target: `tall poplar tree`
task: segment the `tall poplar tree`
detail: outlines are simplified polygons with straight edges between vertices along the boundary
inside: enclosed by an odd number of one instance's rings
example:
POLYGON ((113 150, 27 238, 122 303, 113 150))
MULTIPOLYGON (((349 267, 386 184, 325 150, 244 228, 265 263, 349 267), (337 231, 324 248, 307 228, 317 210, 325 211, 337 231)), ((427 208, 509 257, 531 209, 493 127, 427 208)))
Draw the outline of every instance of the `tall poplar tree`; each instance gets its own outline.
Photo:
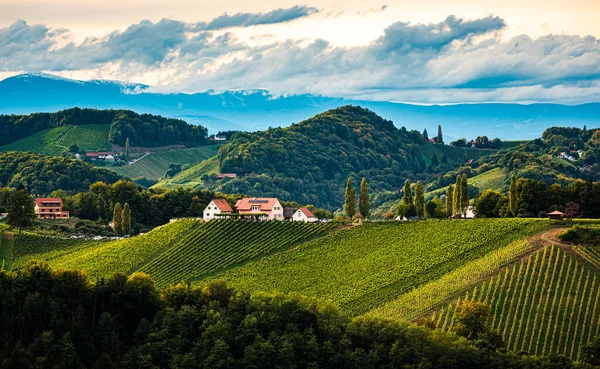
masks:
POLYGON ((125 203, 125 204, 122 211, 122 234, 127 235, 131 234, 131 211, 128 203, 125 203))
POLYGON ((345 195, 345 200, 344 209, 347 216, 351 219, 356 213, 356 194, 352 184, 352 179, 348 178, 345 195))
POLYGON ((469 205, 468 181, 467 175, 463 173, 461 180, 461 214, 463 214, 466 218, 467 212, 466 214, 466 209, 469 205))
POLYGON ((119 202, 114 206, 113 213, 113 228, 116 234, 121 236, 123 232, 123 228, 122 215, 123 210, 119 202))
POLYGON ((460 216, 462 215, 462 211, 461 207, 462 203, 462 177, 458 174, 456 181, 453 197, 453 216, 460 216))
POLYGON ((125 146, 125 150, 126 160, 129 161, 130 150, 129 141, 129 137, 127 137, 126 140, 125 146))
POLYGON ((415 187, 415 195, 414 204, 416 209, 416 213, 418 217, 422 218, 425 214, 424 203, 424 194, 422 184, 419 180, 415 187))
POLYGON ((408 205, 412 205, 413 203, 412 193, 410 180, 406 179, 403 190, 404 194, 402 201, 403 204, 408 205))
POLYGON ((511 179, 508 196, 509 200, 509 210, 511 214, 512 214, 515 218, 518 213, 518 199, 517 182, 516 177, 513 173, 511 179))
POLYGON ((443 138, 441 125, 438 125, 437 144, 442 144, 444 143, 443 138))
POLYGON ((452 218, 454 209, 453 210, 454 190, 454 185, 450 184, 448 187, 446 194, 446 204, 447 216, 452 218))
POLYGON ((424 129, 423 133, 422 134, 426 142, 427 140, 428 142, 429 138, 428 134, 427 129, 424 129))
POLYGON ((359 207, 359 213, 363 219, 368 219, 370 215, 370 206, 368 188, 368 184, 364 176, 360 184, 359 207))

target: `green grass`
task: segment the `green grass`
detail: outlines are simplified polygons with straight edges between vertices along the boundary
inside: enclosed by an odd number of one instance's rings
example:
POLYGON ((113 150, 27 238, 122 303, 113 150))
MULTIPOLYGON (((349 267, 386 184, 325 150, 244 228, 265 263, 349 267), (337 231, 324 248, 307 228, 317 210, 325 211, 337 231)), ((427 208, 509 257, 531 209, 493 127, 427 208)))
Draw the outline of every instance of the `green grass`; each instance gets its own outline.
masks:
POLYGON ((123 167, 116 167, 110 168, 118 173, 129 178, 137 178, 141 177, 149 179, 158 179, 164 176, 170 164, 179 164, 181 165, 188 164, 192 166, 197 164, 216 155, 220 146, 215 145, 199 147, 181 150, 152 153, 143 157, 134 163, 123 167))
POLYGON ((475 160, 488 155, 497 151, 498 150, 488 149, 461 148, 448 145, 438 145, 427 143, 418 148, 419 149, 427 165, 431 164, 431 159, 434 153, 438 156, 438 162, 441 162, 442 157, 444 154, 451 160, 457 162, 466 162, 471 159, 475 160))
POLYGON ((295 292, 324 300, 330 300, 349 314, 358 315, 367 312, 444 275, 486 254, 539 231, 547 226, 547 221, 514 219, 496 219, 494 220, 395 222, 372 223, 337 232, 304 244, 293 250, 276 254, 216 276, 241 290, 252 292, 257 290, 295 292))
POLYGON ((195 187, 202 184, 200 177, 204 174, 210 175, 211 174, 219 174, 219 165, 216 156, 204 161, 190 168, 179 173, 171 179, 164 179, 152 187, 156 188, 174 189, 180 187, 195 187))
MULTIPOLYGON (((491 279, 461 295, 457 301, 470 300, 484 302, 492 307, 492 326, 501 333, 508 349, 514 351, 525 351, 531 354, 549 356, 559 353, 575 360, 581 358, 581 348, 591 340, 600 334, 600 306, 598 290, 600 286, 600 276, 586 263, 574 258, 558 247, 554 246, 544 249, 505 270, 491 279)), ((453 316, 456 306, 454 302, 434 313, 432 318, 443 331, 451 330, 453 326, 453 316)))
POLYGON ((63 152, 67 151, 71 145, 76 145, 85 150, 109 150, 112 146, 108 141, 108 137, 109 125, 82 125, 80 126, 64 126, 40 131, 32 135, 6 145, 0 147, 0 151, 20 151, 35 152, 50 155, 59 155, 63 152))
POLYGON ((314 237, 320 236, 333 229, 334 225, 330 223, 275 222, 250 222, 222 220, 200 223, 198 224, 178 242, 139 269, 151 275, 158 285, 163 287, 184 280, 192 280, 224 270, 277 250, 288 249, 298 243, 314 237))
POLYGON ((13 265, 14 247, 14 233, 4 231, 0 231, 0 270, 11 270, 13 265))

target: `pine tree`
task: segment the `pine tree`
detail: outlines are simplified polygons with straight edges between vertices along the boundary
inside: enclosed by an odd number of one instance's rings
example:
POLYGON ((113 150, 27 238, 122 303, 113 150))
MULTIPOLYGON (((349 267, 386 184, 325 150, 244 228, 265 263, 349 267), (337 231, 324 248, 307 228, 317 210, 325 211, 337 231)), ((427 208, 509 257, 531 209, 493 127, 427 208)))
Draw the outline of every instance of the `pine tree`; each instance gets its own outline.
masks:
POLYGON ((454 209, 453 210, 454 190, 454 185, 450 184, 448 187, 446 195, 446 205, 447 215, 448 217, 452 217, 454 209))
POLYGON ((126 138, 125 149, 126 161, 129 161, 130 150, 129 141, 129 137, 126 138))
POLYGON ((462 178, 459 174, 457 177, 453 195, 453 216, 459 216, 459 218, 462 214, 461 203, 462 205, 462 178))
POLYGON ((424 205, 424 197, 423 188, 421 183, 420 181, 416 183, 415 190, 415 196, 414 203, 416 210, 416 212, 417 216, 421 218, 424 217, 424 210, 425 212, 424 205))
POLYGON ((355 190, 352 185, 352 179, 348 178, 346 190, 345 195, 345 200, 344 209, 346 213, 347 216, 351 219, 356 213, 356 195, 355 190))
POLYGON ((368 185, 366 180, 363 176, 360 186, 359 205, 359 213, 363 219, 368 219, 370 214, 370 205, 369 200, 368 185))
POLYGON ((466 220, 466 209, 469 205, 468 181, 467 175, 463 173, 461 181, 461 212, 465 217, 466 220))
POLYGON ((116 234, 118 235, 122 235, 123 231, 122 212, 122 208, 119 202, 114 206, 113 213, 113 228, 116 234))
POLYGON ((125 204, 122 211, 122 233, 125 235, 129 235, 131 232, 131 212, 128 203, 125 203, 125 204))
POLYGON ((424 129, 423 133, 422 134, 426 142, 427 140, 428 142, 429 138, 428 134, 427 129, 424 129))
POLYGON ((509 197, 509 210, 513 217, 517 217, 516 216, 518 212, 517 206, 518 208, 518 196, 517 185, 516 176, 513 174, 511 178, 508 197, 509 197))
POLYGON ((442 144, 444 143, 443 138, 441 125, 438 125, 437 144, 442 144))
POLYGON ((439 165, 438 160, 437 154, 435 153, 434 153, 431 160, 431 167, 437 167, 439 165))

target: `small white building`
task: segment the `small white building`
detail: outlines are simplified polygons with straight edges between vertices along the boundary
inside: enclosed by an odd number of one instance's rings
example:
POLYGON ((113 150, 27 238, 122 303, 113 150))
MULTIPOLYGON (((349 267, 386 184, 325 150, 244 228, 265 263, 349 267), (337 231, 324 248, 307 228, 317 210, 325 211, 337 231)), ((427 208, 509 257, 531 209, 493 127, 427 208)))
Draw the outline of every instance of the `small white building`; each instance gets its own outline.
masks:
POLYGON ((207 221, 215 218, 216 215, 221 214, 229 214, 233 213, 233 210, 226 200, 222 199, 214 199, 206 207, 203 212, 203 220, 207 221))
POLYGON ((304 208, 300 208, 292 215, 291 220, 294 221, 310 222, 314 222, 318 221, 318 220, 308 208, 302 207, 304 208))
POLYGON ((109 154, 110 155, 106 155, 104 159, 106 163, 107 162, 115 162, 115 158, 114 156, 109 154))

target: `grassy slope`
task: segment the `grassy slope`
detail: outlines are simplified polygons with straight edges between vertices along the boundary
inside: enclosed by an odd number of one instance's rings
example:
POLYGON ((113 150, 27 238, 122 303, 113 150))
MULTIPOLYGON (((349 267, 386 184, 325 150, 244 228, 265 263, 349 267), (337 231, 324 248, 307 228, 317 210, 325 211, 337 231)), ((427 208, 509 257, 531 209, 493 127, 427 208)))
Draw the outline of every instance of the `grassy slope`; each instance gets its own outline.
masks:
POLYGON ((494 152, 497 150, 489 149, 459 148, 447 145, 438 145, 427 143, 419 147, 419 150, 428 166, 431 162, 434 152, 438 157, 438 162, 441 162, 442 157, 444 154, 451 160, 457 162, 466 162, 470 159, 475 160, 494 152))
POLYGON ((14 235, 12 232, 8 232, 0 230, 0 270, 11 270, 13 265, 14 245, 14 235))
POLYGON ((164 179, 152 187, 157 188, 173 189, 180 187, 194 187, 202 184, 200 177, 204 174, 219 174, 219 168, 216 157, 212 157, 190 168, 179 173, 171 179, 164 179))
POLYGON ((305 244, 292 251, 275 254, 248 265, 234 269, 217 277, 242 290, 250 291, 261 290, 277 290, 285 292, 296 292, 322 299, 329 299, 348 313, 355 315, 361 314, 394 299, 416 287, 436 279, 468 262, 546 227, 547 222, 541 221, 512 219, 508 220, 394 222, 368 224, 332 234, 305 244))
POLYGON ((58 155, 67 150, 72 145, 76 145, 85 150, 98 150, 109 149, 113 146, 108 142, 109 125, 82 125, 80 126, 65 126, 43 130, 25 138, 0 147, 0 151, 21 151, 36 152, 48 155, 58 155))
MULTIPOLYGON (((484 302, 492 307, 492 326, 501 333, 508 348, 514 351, 526 351, 533 354, 549 356, 555 354, 562 354, 573 359, 581 358, 581 348, 600 333, 600 327, 597 323, 600 318, 600 296, 597 292, 600 287, 600 274, 587 263, 556 246, 545 248, 506 269, 492 278, 462 294, 459 298, 484 302)), ((453 302, 434 313, 432 317, 443 331, 452 329, 454 312, 456 304, 453 302)))
MULTIPOLYGON (((496 168, 468 179, 470 185, 477 187, 482 192, 487 189, 490 189, 500 191, 503 189, 507 175, 505 171, 499 168, 496 168)), ((402 200, 396 200, 392 201, 388 201, 373 210, 372 214, 377 217, 383 217, 387 211, 394 211, 400 202, 402 200)), ((440 196, 446 193, 448 186, 431 191, 425 193, 425 197, 426 201, 436 196, 440 196)))
POLYGON ((146 156, 132 164, 127 166, 110 168, 122 175, 133 178, 143 177, 149 179, 158 179, 164 176, 170 164, 179 164, 181 165, 188 164, 193 166, 216 155, 220 146, 215 145, 207 146, 181 150, 152 153, 146 156))

